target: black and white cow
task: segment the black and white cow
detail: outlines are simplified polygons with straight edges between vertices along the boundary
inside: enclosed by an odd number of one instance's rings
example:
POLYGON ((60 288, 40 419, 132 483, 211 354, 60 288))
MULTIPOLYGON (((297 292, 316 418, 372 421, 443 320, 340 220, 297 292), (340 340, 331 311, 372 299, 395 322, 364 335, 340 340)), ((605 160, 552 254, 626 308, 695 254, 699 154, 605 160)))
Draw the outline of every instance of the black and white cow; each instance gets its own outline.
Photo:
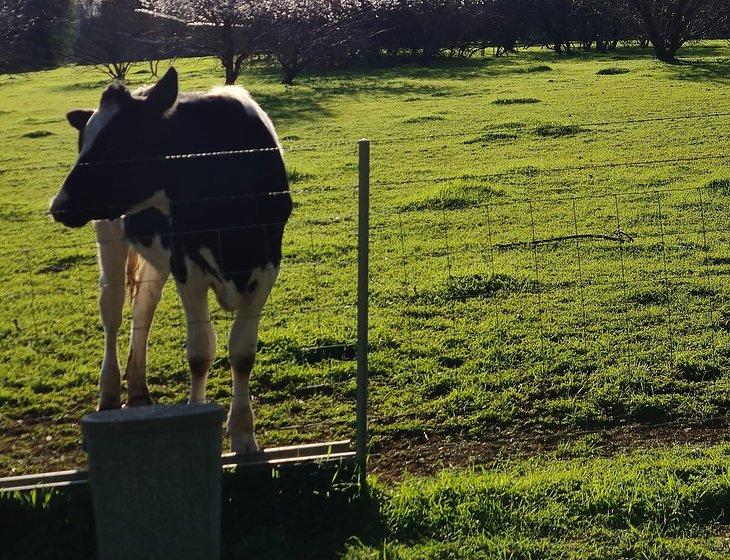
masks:
POLYGON ((105 333, 105 354, 100 377, 99 409, 120 407, 120 372, 116 351, 125 293, 125 276, 133 275, 134 289, 130 352, 125 374, 129 406, 151 404, 146 381, 147 338, 165 281, 172 273, 187 318, 187 356, 191 375, 190 402, 205 402, 206 380, 216 350, 216 336, 210 321, 207 295, 211 287, 221 307, 236 313, 227 344, 233 377, 233 395, 227 423, 233 451, 256 451, 248 382, 255 358, 260 314, 279 272, 283 231, 293 207, 280 145, 270 119, 243 88, 231 87, 218 88, 206 93, 178 93, 178 76, 173 68, 153 87, 131 92, 119 84, 107 87, 96 110, 78 110, 68 113, 69 123, 79 130, 79 159, 51 204, 51 213, 56 221, 74 228, 95 220, 101 270, 100 310, 105 333), (187 158, 184 154, 208 154, 187 158))

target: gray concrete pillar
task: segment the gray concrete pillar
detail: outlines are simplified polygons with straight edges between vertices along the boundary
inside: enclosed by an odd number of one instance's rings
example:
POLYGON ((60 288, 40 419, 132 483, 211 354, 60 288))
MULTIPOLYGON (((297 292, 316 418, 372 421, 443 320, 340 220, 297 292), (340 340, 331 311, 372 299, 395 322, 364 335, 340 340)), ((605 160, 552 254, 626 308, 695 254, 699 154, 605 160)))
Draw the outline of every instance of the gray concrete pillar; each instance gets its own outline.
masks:
POLYGON ((222 422, 226 414, 220 406, 209 404, 153 406, 104 411, 83 416, 81 426, 88 455, 91 487, 96 527, 99 560, 163 559, 188 560, 218 560, 220 551, 221 469, 222 422))

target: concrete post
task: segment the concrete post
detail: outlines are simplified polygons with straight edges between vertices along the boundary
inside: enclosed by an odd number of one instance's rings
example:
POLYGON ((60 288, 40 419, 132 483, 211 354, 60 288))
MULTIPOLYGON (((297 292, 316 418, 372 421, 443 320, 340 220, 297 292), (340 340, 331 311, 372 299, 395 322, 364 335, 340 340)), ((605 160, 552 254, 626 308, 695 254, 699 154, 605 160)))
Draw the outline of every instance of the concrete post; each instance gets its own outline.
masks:
POLYGON ((96 527, 99 560, 132 560, 171 558, 178 560, 218 560, 220 551, 221 468, 222 422, 226 413, 220 406, 209 404, 153 406, 104 411, 83 416, 81 425, 89 460, 90 479, 96 527))

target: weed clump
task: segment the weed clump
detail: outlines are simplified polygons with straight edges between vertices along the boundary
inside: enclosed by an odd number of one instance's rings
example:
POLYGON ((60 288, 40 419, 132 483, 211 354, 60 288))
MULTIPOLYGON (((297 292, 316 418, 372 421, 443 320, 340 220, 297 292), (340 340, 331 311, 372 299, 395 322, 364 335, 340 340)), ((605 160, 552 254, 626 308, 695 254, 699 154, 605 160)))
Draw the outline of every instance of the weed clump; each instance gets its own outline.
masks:
POLYGON ((38 270, 38 273, 43 274, 54 274, 69 270, 77 266, 88 265, 94 264, 96 258, 92 255, 69 255, 50 262, 38 270))
POLYGON ((22 136, 25 138, 34 139, 47 137, 53 135, 53 133, 49 131, 45 130, 38 130, 36 131, 32 131, 27 133, 22 136))
POLYGON ((430 122, 441 121, 445 120, 445 117, 441 115, 425 115, 421 116, 407 118, 402 121, 405 124, 418 124, 430 122))
POLYGON ((577 125, 568 125, 547 124, 536 127, 535 131, 535 135, 542 137, 565 137, 577 134, 583 131, 584 129, 577 125))
POLYGON ((625 68, 615 67, 609 67, 601 69, 596 73, 599 75, 614 75, 625 74, 629 72, 629 69, 625 68))
POLYGON ((300 171, 294 168, 291 168, 287 170, 288 179, 289 183, 295 183, 308 180, 313 178, 313 175, 310 173, 300 171))
POLYGON ((507 132, 495 132, 491 133, 486 133, 477 137, 462 142, 466 145, 478 144, 483 145, 491 142, 507 140, 513 140, 518 137, 516 134, 507 132))
POLYGON ((502 192, 489 186, 471 186, 463 184, 449 184, 444 186, 438 186, 428 189, 419 195, 407 201, 400 207, 404 210, 455 210, 473 207, 493 196, 501 196, 502 192))
POLYGON ((698 382, 711 381, 717 379, 723 375, 723 368, 711 356, 703 355, 689 355, 687 356, 680 356, 677 361, 676 366, 678 377, 686 381, 693 382, 698 382))
POLYGON ((435 374, 426 378, 424 382, 423 391, 427 397, 432 399, 448 395, 456 386, 456 381, 452 375, 440 374, 435 374))
POLYGON ((513 293, 518 292, 536 293, 539 289, 539 284, 533 280, 516 278, 505 274, 498 274, 487 276, 475 274, 471 275, 447 278, 443 291, 446 298, 461 301, 479 297, 486 298, 491 297, 501 292, 513 293))
POLYGON ((534 65, 536 66, 531 66, 526 69, 527 74, 528 73, 534 73, 549 72, 553 70, 551 66, 547 65, 534 65))
POLYGON ((492 104, 499 105, 509 105, 528 104, 532 104, 539 103, 541 100, 534 98, 500 98, 492 101, 492 104))
POLYGON ((725 178, 723 179, 714 179, 708 182, 706 185, 707 190, 718 194, 725 195, 730 195, 730 178, 725 178))
POLYGON ((653 305, 661 305, 666 304, 668 300, 667 292, 649 288, 651 289, 640 289, 631 294, 628 299, 633 303, 640 305, 644 305, 648 306, 653 305))

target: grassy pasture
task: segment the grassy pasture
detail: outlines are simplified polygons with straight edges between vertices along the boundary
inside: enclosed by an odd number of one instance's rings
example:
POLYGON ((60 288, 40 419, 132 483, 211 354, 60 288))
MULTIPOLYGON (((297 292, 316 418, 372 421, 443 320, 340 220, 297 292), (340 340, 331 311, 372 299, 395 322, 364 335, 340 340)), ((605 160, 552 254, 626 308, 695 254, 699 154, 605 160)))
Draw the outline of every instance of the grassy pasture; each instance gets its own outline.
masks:
MULTIPOLYGON (((668 67, 637 51, 559 58, 537 50, 497 60, 446 61, 431 68, 406 66, 304 76, 295 87, 282 87, 273 68, 253 66, 241 80, 273 118, 285 146, 297 207, 287 232, 283 272, 263 317, 259 360, 252 379, 260 442, 267 445, 352 435, 354 424, 354 365, 351 348, 355 333, 357 137, 372 138, 372 449, 400 447, 429 435, 478 441, 659 422, 696 422, 723 415, 730 403, 730 309, 724 277, 730 269, 727 220, 730 191, 728 160, 730 49, 719 42, 687 49, 684 63, 668 67), (595 237, 548 241, 577 233, 595 237)), ((80 463, 77 417, 93 409, 103 340, 97 317, 97 272, 92 229, 70 231, 53 224, 43 213, 74 157, 76 136, 63 117, 68 108, 94 106, 105 83, 91 68, 72 67, 24 76, 0 78, 0 208, 2 299, 0 310, 0 474, 46 470, 80 463)), ((153 397, 160 402, 183 401, 188 390, 181 313, 170 284, 156 318, 150 345, 149 378, 153 397)), ((229 317, 216 310, 220 349, 209 382, 209 397, 224 404, 230 396, 229 371, 223 348, 229 317)), ((205 89, 220 82, 212 60, 180 61, 182 88, 205 89)), ((133 86, 147 81, 143 69, 131 75, 133 86)))

